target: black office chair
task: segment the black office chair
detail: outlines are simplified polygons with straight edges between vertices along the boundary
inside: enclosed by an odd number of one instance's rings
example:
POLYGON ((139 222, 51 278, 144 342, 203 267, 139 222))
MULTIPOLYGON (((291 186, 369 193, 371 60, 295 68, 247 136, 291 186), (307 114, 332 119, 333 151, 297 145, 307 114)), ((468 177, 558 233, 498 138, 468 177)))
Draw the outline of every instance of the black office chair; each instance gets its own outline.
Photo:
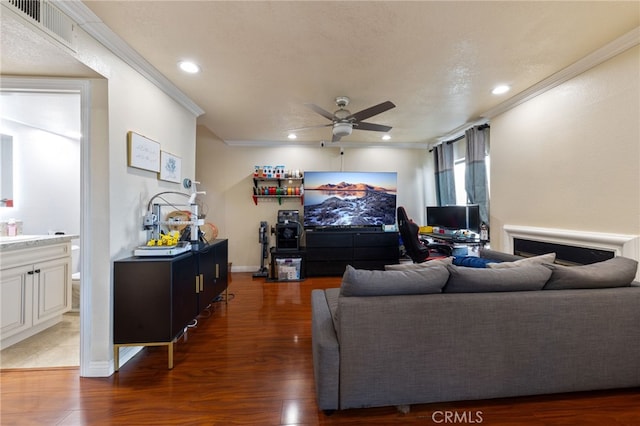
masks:
POLYGON ((421 241, 419 237, 419 226, 409 219, 404 208, 401 206, 397 208, 397 218, 399 231, 407 253, 414 263, 421 263, 426 261, 431 255, 448 256, 452 255, 452 247, 442 244, 426 244, 421 241))

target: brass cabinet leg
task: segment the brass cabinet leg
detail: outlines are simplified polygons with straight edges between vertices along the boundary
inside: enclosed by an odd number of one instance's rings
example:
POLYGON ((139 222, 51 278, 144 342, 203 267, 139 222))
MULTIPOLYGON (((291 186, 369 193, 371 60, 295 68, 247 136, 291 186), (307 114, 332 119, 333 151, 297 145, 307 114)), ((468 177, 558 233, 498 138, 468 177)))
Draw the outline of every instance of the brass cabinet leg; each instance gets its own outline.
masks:
POLYGON ((117 372, 119 371, 119 345, 115 345, 114 343, 114 371, 117 372))
POLYGON ((162 346, 166 345, 168 348, 168 368, 173 370, 174 362, 173 352, 175 340, 170 342, 156 342, 136 343, 114 344, 114 369, 117 373, 119 369, 119 351, 120 347, 125 346, 141 346, 145 347, 150 346, 162 346))

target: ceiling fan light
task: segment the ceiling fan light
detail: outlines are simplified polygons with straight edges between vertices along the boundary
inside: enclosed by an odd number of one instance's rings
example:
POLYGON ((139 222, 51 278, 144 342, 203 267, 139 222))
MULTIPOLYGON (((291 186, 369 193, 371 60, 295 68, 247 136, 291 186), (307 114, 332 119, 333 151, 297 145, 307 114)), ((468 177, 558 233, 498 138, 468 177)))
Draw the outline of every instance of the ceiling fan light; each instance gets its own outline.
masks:
POLYGON ((351 135, 352 131, 352 124, 350 123, 339 123, 341 122, 334 124, 333 131, 333 135, 341 137, 351 135))

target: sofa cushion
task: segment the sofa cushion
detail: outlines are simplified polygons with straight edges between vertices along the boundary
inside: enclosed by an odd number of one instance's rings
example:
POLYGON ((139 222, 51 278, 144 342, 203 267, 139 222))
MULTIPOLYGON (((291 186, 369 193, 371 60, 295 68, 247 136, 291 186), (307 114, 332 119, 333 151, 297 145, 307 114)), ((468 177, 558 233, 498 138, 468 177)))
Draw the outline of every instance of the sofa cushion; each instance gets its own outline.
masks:
POLYGON ((634 279, 638 268, 638 261, 623 257, 614 257, 614 258, 592 264, 575 266, 568 266, 553 264, 544 265, 552 270, 551 277, 543 289, 547 290, 576 289, 608 288, 629 286, 634 279))
POLYGON ((550 264, 554 262, 556 257, 556 253, 548 253, 542 255, 524 258, 522 259, 508 262, 492 263, 487 265, 487 267, 497 269, 517 267, 525 265, 540 264, 550 264))
POLYGON ((511 291, 524 291, 541 290, 551 275, 549 268, 543 265, 526 265, 516 268, 495 269, 487 268, 471 268, 448 265, 450 276, 443 292, 448 293, 500 292, 511 291))
POLYGON ((398 295, 419 294, 440 293, 447 281, 449 273, 446 266, 440 265, 415 270, 397 271, 363 270, 354 268, 348 265, 343 276, 340 292, 341 296, 377 296, 398 295))
POLYGON ((338 301, 340 292, 340 288, 331 288, 325 290, 325 295, 328 307, 331 314, 334 326, 337 332, 338 310, 338 301))
POLYGON ((431 260, 420 263, 407 263, 393 264, 385 265, 385 270, 417 270, 434 266, 452 264, 454 257, 447 257, 446 258, 438 259, 431 260))

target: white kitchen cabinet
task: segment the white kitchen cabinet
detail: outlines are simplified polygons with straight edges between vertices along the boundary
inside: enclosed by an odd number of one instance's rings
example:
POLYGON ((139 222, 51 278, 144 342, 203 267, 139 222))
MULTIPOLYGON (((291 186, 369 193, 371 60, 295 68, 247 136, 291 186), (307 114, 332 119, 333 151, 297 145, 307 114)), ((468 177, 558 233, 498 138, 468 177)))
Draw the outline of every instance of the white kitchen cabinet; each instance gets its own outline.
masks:
POLYGON ((44 243, 32 242, 28 247, 9 250, 4 249, 1 253, 0 286, 0 301, 1 305, 0 322, 0 348, 3 349, 54 325, 62 320, 62 314, 71 309, 71 245, 69 241, 61 243, 54 238, 54 243, 48 244, 51 240, 43 239, 44 243))

